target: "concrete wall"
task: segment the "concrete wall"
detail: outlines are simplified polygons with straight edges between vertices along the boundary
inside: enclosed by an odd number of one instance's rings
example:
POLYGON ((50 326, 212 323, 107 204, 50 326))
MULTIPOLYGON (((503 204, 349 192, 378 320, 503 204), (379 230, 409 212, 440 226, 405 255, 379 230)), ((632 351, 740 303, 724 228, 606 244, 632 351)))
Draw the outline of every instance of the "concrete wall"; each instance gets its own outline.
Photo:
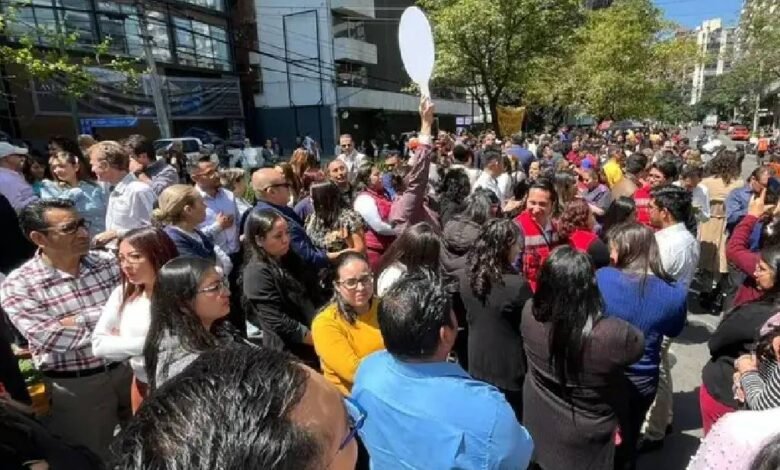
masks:
POLYGON ((286 108, 257 108, 255 117, 258 127, 255 132, 260 143, 265 139, 274 137, 278 138, 284 149, 285 156, 289 156, 293 150, 296 136, 303 136, 308 133, 321 144, 324 155, 331 155, 335 146, 335 132, 331 112, 332 108, 328 106, 310 106, 312 107, 286 108))

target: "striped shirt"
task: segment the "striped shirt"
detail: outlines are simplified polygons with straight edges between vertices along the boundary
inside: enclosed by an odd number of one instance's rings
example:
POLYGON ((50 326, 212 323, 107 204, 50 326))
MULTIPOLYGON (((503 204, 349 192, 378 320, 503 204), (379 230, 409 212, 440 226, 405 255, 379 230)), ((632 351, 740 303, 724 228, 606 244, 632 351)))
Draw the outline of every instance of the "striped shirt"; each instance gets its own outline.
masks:
POLYGON ((39 253, 9 275, 0 287, 0 303, 11 321, 27 340, 36 366, 43 371, 75 371, 95 368, 106 365, 104 360, 93 355, 91 338, 93 330, 99 318, 103 307, 120 281, 120 270, 115 256, 103 252, 91 251, 81 259, 79 276, 75 277, 58 270, 44 262, 39 253), (71 316, 75 318, 75 326, 63 326, 60 320, 71 316))
POLYGON ((743 374, 741 378, 741 386, 745 394, 745 401, 750 410, 767 410, 780 407, 780 364, 778 361, 769 359, 760 361, 757 371, 750 371, 743 374))

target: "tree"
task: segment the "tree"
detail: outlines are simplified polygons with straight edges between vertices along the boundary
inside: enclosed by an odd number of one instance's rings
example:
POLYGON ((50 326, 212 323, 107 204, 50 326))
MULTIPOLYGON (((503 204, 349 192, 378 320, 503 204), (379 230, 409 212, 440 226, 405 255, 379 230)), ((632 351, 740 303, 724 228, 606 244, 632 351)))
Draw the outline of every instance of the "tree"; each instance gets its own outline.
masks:
POLYGON ((528 84, 549 58, 564 55, 576 27, 581 23, 582 9, 580 0, 419 0, 430 16, 437 48, 437 58, 434 77, 438 84, 465 87, 480 107, 484 115, 490 112, 496 132, 502 134, 496 118, 499 104, 517 104, 523 101, 528 84))
POLYGON ((664 20, 661 12, 648 0, 616 0, 610 8, 587 12, 584 24, 575 32, 568 54, 564 57, 549 58, 541 69, 544 73, 538 75, 529 88, 528 99, 536 106, 567 108, 570 113, 587 114, 599 119, 654 118, 674 122, 688 119, 693 113, 687 104, 693 61, 697 54, 695 41, 691 37, 677 34, 675 25, 664 20))
POLYGON ((27 24, 19 13, 30 2, 12 2, 0 9, 0 73, 5 74, 4 70, 10 66, 26 78, 41 82, 45 82, 55 79, 62 84, 62 92, 70 100, 75 121, 77 117, 75 100, 87 94, 95 86, 95 76, 88 68, 98 66, 123 73, 127 78, 127 87, 137 86, 138 81, 137 60, 130 58, 112 57, 108 55, 111 43, 111 39, 106 39, 96 44, 84 44, 78 32, 67 32, 59 29, 59 22, 54 30, 27 24), (74 49, 82 52, 73 53, 74 49))

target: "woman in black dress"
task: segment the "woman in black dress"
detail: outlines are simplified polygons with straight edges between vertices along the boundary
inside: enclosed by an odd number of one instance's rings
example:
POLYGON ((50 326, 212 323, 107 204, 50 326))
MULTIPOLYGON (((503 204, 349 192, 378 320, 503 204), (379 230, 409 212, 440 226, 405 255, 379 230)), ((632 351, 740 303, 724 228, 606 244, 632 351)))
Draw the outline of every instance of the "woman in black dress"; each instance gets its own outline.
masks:
POLYGON ((522 421, 522 389, 527 367, 519 328, 524 305, 532 296, 529 284, 511 265, 521 250, 519 227, 510 219, 494 219, 489 221, 481 231, 469 255, 467 269, 460 275, 460 294, 465 308, 469 331, 468 340, 468 370, 472 376, 498 387, 514 410, 518 420, 522 421))
POLYGON ((523 403, 524 424, 534 439, 534 462, 543 469, 612 470, 615 466, 615 442, 619 416, 625 416, 619 404, 624 401, 629 386, 623 369, 641 358, 644 348, 643 334, 624 320, 602 316, 603 307, 592 264, 587 255, 567 246, 556 248, 542 266, 534 298, 524 307, 521 329, 528 365, 524 386, 523 403))
POLYGON ((263 331, 263 345, 276 350, 290 351, 312 367, 318 368, 319 361, 314 350, 310 325, 324 301, 319 294, 316 273, 306 267, 303 262, 290 248, 290 240, 286 220, 273 210, 251 211, 248 215, 244 242, 249 258, 242 272, 243 297, 242 301, 249 323, 263 331))

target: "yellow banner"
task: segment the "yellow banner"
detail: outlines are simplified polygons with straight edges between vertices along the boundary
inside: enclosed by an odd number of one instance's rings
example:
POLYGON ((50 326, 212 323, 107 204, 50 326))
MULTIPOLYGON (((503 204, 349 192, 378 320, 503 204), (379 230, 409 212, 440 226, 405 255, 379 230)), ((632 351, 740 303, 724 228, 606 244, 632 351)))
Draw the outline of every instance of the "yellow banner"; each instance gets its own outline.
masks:
POLYGON ((502 134, 505 136, 509 136, 517 133, 521 131, 526 109, 525 107, 508 107, 498 106, 497 110, 498 112, 498 122, 500 126, 502 134))

